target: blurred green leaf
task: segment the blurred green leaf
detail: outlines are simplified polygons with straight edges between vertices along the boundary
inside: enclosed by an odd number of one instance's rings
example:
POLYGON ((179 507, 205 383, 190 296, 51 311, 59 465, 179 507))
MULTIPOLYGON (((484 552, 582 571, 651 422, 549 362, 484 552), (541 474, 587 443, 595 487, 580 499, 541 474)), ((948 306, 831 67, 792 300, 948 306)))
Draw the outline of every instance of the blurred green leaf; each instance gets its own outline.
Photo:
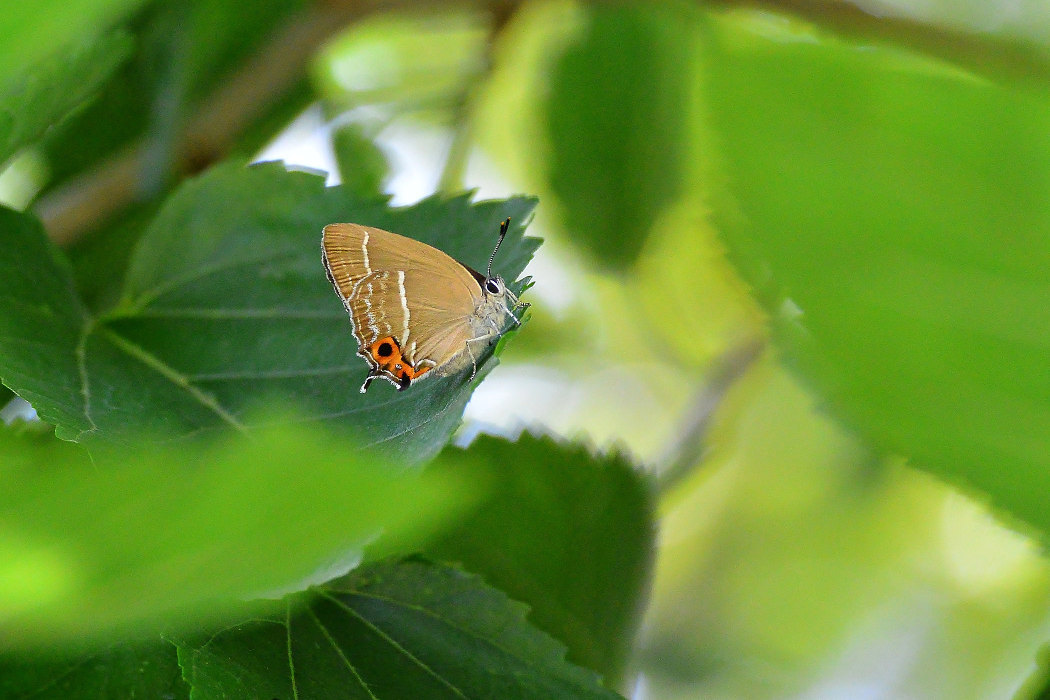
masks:
POLYGON ((348 317, 325 277, 319 251, 321 228, 334 221, 357 221, 420 238, 476 268, 484 269, 500 220, 509 215, 516 220, 494 267, 510 279, 517 278, 539 241, 522 238, 523 225, 535 203, 527 198, 470 204, 467 198, 429 199, 406 209, 390 209, 380 200, 363 201, 338 188, 325 188, 320 176, 286 171, 279 163, 246 168, 228 164, 184 185, 172 196, 139 241, 128 270, 121 304, 95 318, 86 312, 72 285, 67 262, 47 242, 35 219, 3 211, 0 227, 13 241, 0 259, 0 334, 0 376, 68 440, 135 441, 142 432, 177 437, 215 429, 245 429, 249 407, 267 398, 287 399, 302 408, 305 420, 349 426, 366 445, 381 445, 385 452, 416 461, 439 451, 457 425, 472 388, 469 373, 432 379, 391 397, 392 387, 378 385, 365 396, 358 392, 368 367, 357 355, 348 317))
MULTIPOLYGON (((231 3, 226 0, 189 0, 177 3, 151 3, 128 23, 135 40, 135 53, 111 79, 97 100, 48 136, 45 145, 52 172, 52 186, 93 165, 133 141, 145 137, 150 159, 139 187, 159 188, 167 177, 172 141, 180 134, 195 106, 207 95, 230 78, 231 72, 254 52, 265 50, 274 35, 305 4, 300 0, 262 0, 249 4, 231 3)), ((287 118, 290 98, 294 109, 306 105, 308 96, 299 84, 292 89, 293 95, 273 95, 270 109, 259 118, 266 123, 275 112, 287 118)), ((271 123, 265 138, 255 134, 251 141, 255 148, 266 142, 280 125, 271 123)), ((251 132, 255 125, 246 125, 251 132)))
POLYGON ((389 164, 384 153, 373 141, 366 136, 360 124, 350 123, 339 128, 332 135, 333 147, 343 188, 362 196, 379 196, 382 192, 383 184, 389 173, 389 164))
POLYGON ((651 483, 620 455, 597 456, 582 446, 560 444, 552 439, 524 434, 515 442, 480 436, 467 450, 449 448, 439 459, 450 472, 493 485, 489 497, 468 519, 429 546, 428 554, 458 563, 531 607, 530 621, 569 646, 569 660, 600 672, 612 688, 620 683, 647 589, 655 541, 655 517, 651 483))
POLYGON ((588 5, 589 23, 583 36, 560 57, 553 70, 546 114, 551 149, 548 178, 564 212, 564 224, 575 240, 603 266, 617 270, 631 265, 641 250, 653 222, 681 191, 691 72, 696 15, 684 6, 622 5, 588 5))
POLYGON ((908 55, 869 46, 853 47, 760 23, 716 25, 707 48, 707 92, 727 188, 714 210, 736 261, 773 316, 779 343, 804 375, 827 397, 833 409, 884 450, 900 453, 952 481, 978 487, 1011 515, 1050 532, 1044 495, 1050 491, 1050 304, 1050 210, 1046 205, 1046 183, 1050 181, 1050 101, 1044 91, 1009 90, 908 55))
POLYGON ((5 523, 0 542, 0 624, 5 630, 3 646, 71 645, 115 632, 170 630, 216 618, 252 598, 302 587, 304 580, 344 570, 359 557, 363 546, 381 532, 390 547, 417 547, 429 531, 459 514, 481 486, 450 474, 420 475, 386 459, 380 463, 361 453, 345 434, 324 432, 300 423, 282 424, 271 414, 272 426, 258 429, 248 438, 236 437, 205 443, 169 443, 110 454, 89 467, 80 448, 58 440, 36 441, 0 430, 0 522, 5 523))
POLYGON ((6 161, 21 148, 40 139, 46 131, 93 97, 121 62, 130 55, 132 44, 129 36, 122 32, 114 32, 95 39, 81 42, 65 51, 52 55, 39 65, 30 65, 17 77, 0 86, 0 165, 6 161))
POLYGON ((31 3, 4 3, 4 20, 0 25, 0 85, 7 84, 12 77, 23 72, 26 66, 43 61, 62 63, 61 52, 69 50, 69 45, 86 40, 85 34, 98 31, 135 7, 142 4, 141 0, 37 0, 31 3))
POLYGON ((83 396, 81 396, 77 353, 81 330, 87 322, 87 316, 72 286, 70 266, 65 258, 47 239, 39 223, 31 216, 0 208, 0 232, 6 243, 0 251, 0 375, 5 385, 15 390, 35 407, 43 419, 58 425, 78 425, 82 419, 83 396))
MULTIPOLYGON (((766 332, 765 315, 737 271, 726 259, 724 245, 709 220, 708 207, 692 198, 682 206, 674 208, 653 226, 644 255, 640 257, 633 273, 624 280, 628 288, 623 294, 638 301, 642 312, 633 327, 639 328, 640 341, 660 348, 660 356, 683 372, 699 367, 709 374, 712 367, 750 343, 746 338, 762 338, 766 332)), ((708 375, 703 381, 707 385, 712 379, 708 375)))
POLYGON ((478 13, 443 7, 435 13, 378 13, 353 24, 340 36, 329 43, 319 56, 316 80, 319 92, 334 103, 355 106, 363 104, 391 103, 414 111, 428 107, 446 108, 460 101, 465 90, 485 72, 486 66, 487 17, 478 13))
POLYGON ((362 568, 306 594, 288 598, 283 612, 222 631, 199 642, 184 642, 179 645, 179 659, 195 697, 422 698, 613 698, 618 696, 602 688, 595 676, 564 661, 564 647, 525 623, 525 608, 475 577, 454 569, 416 559, 382 561, 362 568))
POLYGON ((115 645, 101 651, 67 659, 52 659, 48 657, 0 657, 0 697, 41 700, 126 700, 130 698, 162 698, 166 700, 189 700, 190 688, 182 679, 175 647, 169 642, 158 640, 150 644, 134 645, 115 645))
POLYGON ((1044 645, 1037 655, 1037 667, 1025 681, 1013 697, 1013 700, 1050 700, 1050 648, 1044 645))

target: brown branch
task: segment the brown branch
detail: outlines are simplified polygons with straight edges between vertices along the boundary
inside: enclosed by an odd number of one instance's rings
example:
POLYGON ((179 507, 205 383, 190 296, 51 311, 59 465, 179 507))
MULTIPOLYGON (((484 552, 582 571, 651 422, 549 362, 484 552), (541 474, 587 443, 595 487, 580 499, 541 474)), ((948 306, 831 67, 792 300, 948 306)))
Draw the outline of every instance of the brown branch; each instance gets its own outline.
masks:
MULTIPOLYGON (((189 122, 175 150, 175 170, 182 173, 198 171, 224 157, 243 130, 299 79, 318 46, 348 23, 374 9, 374 4, 346 2, 312 6, 293 19, 270 41, 204 101, 189 122)), ((41 199, 34 208, 52 239, 60 244, 68 244, 132 203, 139 195, 139 183, 147 147, 143 139, 132 144, 92 170, 82 174, 41 199)))
MULTIPOLYGON (((510 14, 523 0, 463 0, 453 3, 436 0, 320 0, 289 21, 278 33, 201 104, 176 145, 173 165, 176 173, 198 172, 226 156, 239 134, 305 74, 306 65, 322 43, 352 22, 381 11, 414 9, 430 11, 463 8, 487 9, 499 16, 510 14)), ((71 243, 132 203, 140 196, 139 183, 147 148, 146 140, 139 140, 91 170, 79 176, 42 198, 34 207, 50 236, 58 244, 71 243)))

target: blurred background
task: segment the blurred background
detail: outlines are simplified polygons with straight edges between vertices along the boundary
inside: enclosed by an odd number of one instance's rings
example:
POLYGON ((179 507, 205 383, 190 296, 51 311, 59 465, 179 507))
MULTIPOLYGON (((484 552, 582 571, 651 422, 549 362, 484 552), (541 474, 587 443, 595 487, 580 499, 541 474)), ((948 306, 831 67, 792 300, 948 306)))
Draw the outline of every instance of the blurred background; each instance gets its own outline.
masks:
POLYGON ((0 174, 0 200, 15 208, 31 206, 78 263, 118 251, 178 176, 229 157, 274 160, 329 173, 329 182, 389 193, 398 205, 436 193, 475 189, 479 199, 536 193, 541 201, 528 233, 545 241, 530 268, 532 319, 470 401, 461 440, 480 432, 514 435, 527 425, 606 449, 624 448, 660 485, 660 540, 652 592, 633 662, 636 698, 1027 698, 1039 691, 1038 650, 1050 632, 1050 572, 1042 552, 1050 437, 1050 208, 1050 9, 1044 3, 964 1, 820 2, 793 0, 642 3, 544 1, 434 2, 125 2, 84 3, 100 28, 126 19, 136 39, 114 82, 39 144, 19 153, 0 174))

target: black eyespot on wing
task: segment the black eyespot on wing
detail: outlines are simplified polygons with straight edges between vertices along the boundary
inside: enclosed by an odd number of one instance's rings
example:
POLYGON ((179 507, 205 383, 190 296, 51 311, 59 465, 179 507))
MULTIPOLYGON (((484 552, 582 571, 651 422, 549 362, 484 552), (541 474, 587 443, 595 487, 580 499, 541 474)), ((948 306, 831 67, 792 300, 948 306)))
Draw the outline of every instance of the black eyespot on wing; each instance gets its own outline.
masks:
POLYGON ((407 372, 401 372, 400 378, 399 389, 403 390, 408 388, 411 383, 411 378, 407 372))
POLYGON ((393 346, 389 343, 383 342, 377 350, 377 354, 381 357, 390 357, 393 353, 393 346))
POLYGON ((500 285, 495 279, 489 278, 485 282, 485 288, 488 293, 492 294, 496 294, 500 293, 500 285))

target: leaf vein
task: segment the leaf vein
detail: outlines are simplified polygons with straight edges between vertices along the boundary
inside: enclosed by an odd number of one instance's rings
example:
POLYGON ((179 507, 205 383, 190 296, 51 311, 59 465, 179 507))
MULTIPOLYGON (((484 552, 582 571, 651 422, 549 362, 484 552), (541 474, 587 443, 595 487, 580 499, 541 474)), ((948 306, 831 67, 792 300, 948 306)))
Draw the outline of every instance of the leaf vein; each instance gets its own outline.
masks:
POLYGON ((212 396, 206 393, 191 383, 187 377, 145 349, 109 329, 102 330, 108 339, 121 350, 159 373, 202 405, 212 411, 222 420, 241 432, 246 430, 244 426, 212 396))
POLYGON ((209 265, 200 265, 183 275, 173 277, 158 283, 151 288, 140 293, 134 301, 134 306, 139 310, 165 293, 217 273, 267 262, 275 262, 288 258, 293 258, 297 256, 297 252, 291 251, 282 254, 274 255, 270 250, 264 255, 229 260, 209 265))
POLYGON ((368 693, 369 697, 375 700, 380 700, 371 690, 370 686, 361 676, 357 669, 345 655, 322 621, 317 616, 312 607, 307 608, 310 615, 330 645, 360 684, 364 691, 368 693))
MULTIPOLYGON (((484 636, 472 630, 457 624, 449 618, 438 614, 427 608, 384 596, 366 593, 358 590, 345 591, 347 595, 378 601, 389 605, 423 614, 441 622, 450 628, 501 651, 510 657, 516 659, 524 665, 533 668, 538 668, 536 663, 506 647, 500 645, 496 639, 484 636)), ((523 624, 528 622, 522 618, 523 624)))
POLYGON ((372 447, 397 438, 407 434, 408 433, 421 428, 445 414, 456 402, 452 401, 441 409, 431 414, 424 420, 392 434, 366 444, 366 447, 372 447))
POLYGON ((275 319, 336 320, 346 318, 345 312, 335 313, 328 311, 301 309, 280 309, 270 308, 266 309, 248 308, 243 309, 221 308, 198 308, 194 307, 176 308, 154 308, 150 307, 139 310, 133 314, 133 318, 173 318, 226 320, 235 319, 275 319))
POLYGON ((297 687, 296 678, 295 667, 292 650, 291 613, 291 608, 290 603, 286 602, 285 607, 285 616, 286 644, 293 698, 297 700, 299 696, 297 687))
POLYGON ((342 366, 287 370, 257 371, 228 372, 214 373, 204 373, 185 375, 188 380, 195 381, 215 381, 241 379, 274 379, 329 375, 355 371, 357 367, 344 365, 342 366))
POLYGON ((81 430, 77 435, 77 442, 85 435, 97 431, 97 427, 91 415, 91 394, 89 380, 89 375, 87 371, 86 348, 87 340, 95 328, 97 323, 96 319, 90 318, 83 326, 74 351, 80 383, 80 392, 83 399, 83 412, 89 426, 88 430, 81 430))
POLYGON ((331 600, 338 606, 344 609, 347 613, 356 618, 375 633, 397 651, 402 654, 421 669, 458 696, 467 699, 465 693, 440 675, 399 643, 392 637, 355 609, 348 605, 343 601, 327 592, 322 594, 331 600))

